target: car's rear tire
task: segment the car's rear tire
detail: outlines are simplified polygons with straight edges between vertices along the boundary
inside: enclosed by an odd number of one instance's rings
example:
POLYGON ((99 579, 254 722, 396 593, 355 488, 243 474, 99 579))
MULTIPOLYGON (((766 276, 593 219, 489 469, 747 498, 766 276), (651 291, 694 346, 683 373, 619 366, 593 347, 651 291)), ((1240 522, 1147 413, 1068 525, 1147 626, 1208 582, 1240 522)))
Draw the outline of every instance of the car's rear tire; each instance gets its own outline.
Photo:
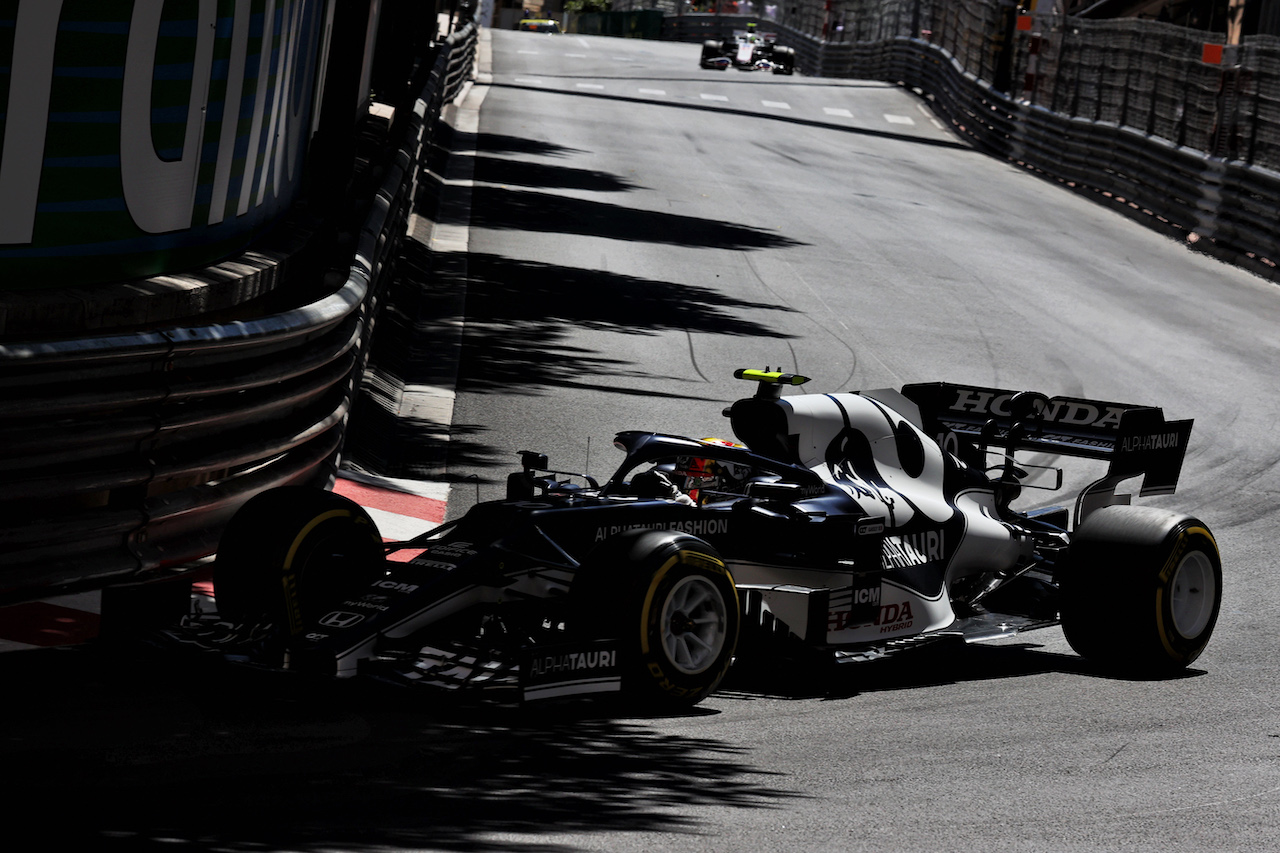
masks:
POLYGON ((773 49, 774 74, 780 74, 793 75, 795 66, 795 53, 794 48, 775 46, 773 49))
POLYGON ((677 710, 701 702, 717 688, 732 662, 740 621, 739 602, 731 574, 715 550, 696 537, 663 531, 618 535, 599 546, 580 570, 573 589, 574 606, 588 635, 618 641, 623 695, 637 704, 657 710, 677 710))
POLYGON ((1084 657, 1107 668, 1138 676, 1167 674, 1190 665, 1205 648, 1215 627, 1222 599, 1222 566, 1215 539, 1205 524, 1196 519, 1149 507, 1113 506, 1099 509, 1086 518, 1074 535, 1060 580, 1062 626, 1070 646, 1084 657))
POLYGON ((264 492, 247 501, 232 518, 221 537, 214 568, 215 601, 219 616, 226 621, 249 624, 269 623, 288 635, 296 635, 339 602, 358 593, 385 574, 385 552, 375 524, 360 505, 332 492, 306 487, 283 487, 264 492))

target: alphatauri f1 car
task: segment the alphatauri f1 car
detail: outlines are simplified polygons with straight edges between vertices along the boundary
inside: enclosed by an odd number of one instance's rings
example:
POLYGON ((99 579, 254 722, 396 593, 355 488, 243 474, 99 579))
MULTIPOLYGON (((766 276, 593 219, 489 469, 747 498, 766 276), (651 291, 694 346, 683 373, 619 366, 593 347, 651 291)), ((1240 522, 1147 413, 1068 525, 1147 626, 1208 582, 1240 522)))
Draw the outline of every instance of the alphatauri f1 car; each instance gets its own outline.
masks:
POLYGON ((1141 495, 1174 491, 1193 422, 1165 420, 1159 408, 940 383, 857 393, 795 394, 804 377, 767 370, 738 370, 757 390, 725 410, 737 442, 628 431, 615 437, 626 458, 607 481, 551 470, 545 455, 525 451, 504 500, 477 504, 462 517, 405 542, 384 543, 363 508, 331 492, 290 487, 262 493, 245 504, 225 530, 214 568, 217 613, 190 617, 171 637, 260 666, 346 677, 358 674, 461 691, 504 691, 518 702, 580 694, 618 693, 659 709, 692 705, 714 691, 737 656, 819 654, 839 663, 871 660, 941 637, 977 642, 1059 624, 1073 649, 1102 667, 1149 677, 1188 666, 1207 645, 1222 601, 1222 567, 1214 537, 1201 520, 1131 503, 1115 491, 1122 482, 1142 476, 1141 495), (1062 470, 1019 461, 1019 452, 1100 460, 1107 472, 1078 493, 1073 505, 1018 511, 1011 506, 1025 488, 1062 489, 1062 470), (407 562, 387 562, 385 554, 404 549, 422 552, 407 562))

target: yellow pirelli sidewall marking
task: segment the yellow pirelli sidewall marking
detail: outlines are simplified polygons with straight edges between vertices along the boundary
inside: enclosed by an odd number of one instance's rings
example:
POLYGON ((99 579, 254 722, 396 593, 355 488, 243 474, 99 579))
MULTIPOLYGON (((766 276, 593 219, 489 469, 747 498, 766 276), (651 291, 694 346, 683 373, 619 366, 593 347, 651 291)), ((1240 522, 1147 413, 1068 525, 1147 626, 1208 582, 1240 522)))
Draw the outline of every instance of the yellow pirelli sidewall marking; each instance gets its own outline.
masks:
POLYGON ((1158 634, 1162 645, 1171 658, 1179 660, 1186 656, 1174 649, 1170 641, 1170 631, 1176 631, 1173 625, 1165 625, 1165 590, 1163 585, 1171 580, 1181 559, 1185 554, 1190 536, 1197 534, 1204 536, 1212 546, 1215 556, 1219 553, 1216 541, 1210 532, 1204 527, 1190 527, 1180 534, 1179 540, 1159 576, 1161 586, 1157 588, 1155 605, 1158 634))
POLYGON ((313 530, 324 522, 337 517, 350 517, 351 513, 346 509, 335 509, 318 515, 308 522, 295 538, 287 553, 283 568, 287 571, 292 568, 292 564, 302 543, 313 530))
POLYGON ((1157 589, 1155 604, 1156 608, 1157 632, 1162 645, 1169 657, 1176 661, 1183 657, 1181 653, 1174 649, 1170 641, 1168 632, 1169 626, 1165 626, 1164 613, 1164 589, 1161 587, 1157 589))
POLYGON ((297 592, 296 575, 293 571, 293 564, 302 543, 318 526, 333 518, 350 517, 350 511, 345 509, 335 509, 318 515, 305 525, 292 542, 287 552, 283 565, 282 583, 290 632, 296 634, 302 630, 303 622, 297 592))
MULTIPOLYGON (((640 640, 642 653, 647 655, 650 651, 649 639, 647 630, 654 593, 662 580, 672 567, 682 562, 727 576, 728 572, 723 562, 707 555, 692 551, 679 551, 664 563, 651 579, 641 611, 640 640)), ((734 591, 734 607, 738 607, 738 603, 735 586, 734 591)))
POLYGON ((1212 546, 1216 555, 1218 551, 1218 547, 1212 534, 1205 527, 1190 527, 1182 532, 1179 539, 1159 575, 1160 582, 1167 582, 1173 575, 1184 554, 1189 543, 1189 538, 1194 534, 1199 534, 1204 536, 1212 546))
POLYGON ((1186 532, 1188 535, 1193 534, 1199 534, 1204 536, 1209 541, 1213 548, 1215 555, 1219 553, 1219 549, 1213 536, 1207 528, 1201 527, 1191 527, 1186 532))

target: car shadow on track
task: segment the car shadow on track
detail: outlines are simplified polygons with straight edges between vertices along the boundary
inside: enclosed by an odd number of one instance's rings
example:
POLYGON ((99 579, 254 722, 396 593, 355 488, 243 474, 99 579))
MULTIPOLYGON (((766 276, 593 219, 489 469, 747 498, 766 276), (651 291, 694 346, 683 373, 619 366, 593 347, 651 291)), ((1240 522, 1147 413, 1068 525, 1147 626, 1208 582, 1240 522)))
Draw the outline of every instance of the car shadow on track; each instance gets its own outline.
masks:
MULTIPOLYGON (((775 657, 736 661, 717 696, 741 699, 761 698, 845 700, 863 694, 1057 673, 1064 673, 1096 678, 1135 680, 1077 656, 1048 652, 1033 643, 966 646, 960 641, 935 643, 870 662, 835 664, 825 657, 802 659, 775 657)), ((1204 672, 1192 669, 1150 679, 1173 680, 1200 676, 1204 672)))
POLYGON ((548 714, 533 717, 480 709, 433 709, 423 690, 405 699, 360 685, 310 684, 239 670, 188 668, 84 648, 0 656, 0 672, 8 688, 5 737, 0 742, 0 758, 7 769, 0 791, 7 813, 38 829, 41 846, 50 849, 143 850, 354 850, 393 849, 562 851, 564 846, 539 840, 548 833, 698 832, 689 808, 740 809, 780 808, 800 795, 784 788, 777 774, 752 765, 746 750, 712 738, 671 735, 641 722, 548 714))

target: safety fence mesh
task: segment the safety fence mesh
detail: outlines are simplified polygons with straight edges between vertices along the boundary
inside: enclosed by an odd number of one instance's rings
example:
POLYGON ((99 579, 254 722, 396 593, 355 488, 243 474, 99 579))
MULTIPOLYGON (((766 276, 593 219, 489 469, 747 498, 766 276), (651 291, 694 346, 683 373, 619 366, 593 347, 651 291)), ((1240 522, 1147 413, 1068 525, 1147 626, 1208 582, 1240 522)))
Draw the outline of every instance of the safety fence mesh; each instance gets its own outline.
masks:
POLYGON ((893 43, 918 42, 943 50, 962 72, 1028 104, 1062 115, 1122 127, 1215 156, 1280 170, 1280 38, 1248 35, 1240 46, 1225 46, 1223 34, 1138 19, 1090 20, 1053 14, 1019 16, 1017 8, 1001 0, 809 0, 795 6, 779 6, 778 23, 821 46, 814 53, 817 67, 804 70, 826 76, 880 76, 892 68, 893 43))

